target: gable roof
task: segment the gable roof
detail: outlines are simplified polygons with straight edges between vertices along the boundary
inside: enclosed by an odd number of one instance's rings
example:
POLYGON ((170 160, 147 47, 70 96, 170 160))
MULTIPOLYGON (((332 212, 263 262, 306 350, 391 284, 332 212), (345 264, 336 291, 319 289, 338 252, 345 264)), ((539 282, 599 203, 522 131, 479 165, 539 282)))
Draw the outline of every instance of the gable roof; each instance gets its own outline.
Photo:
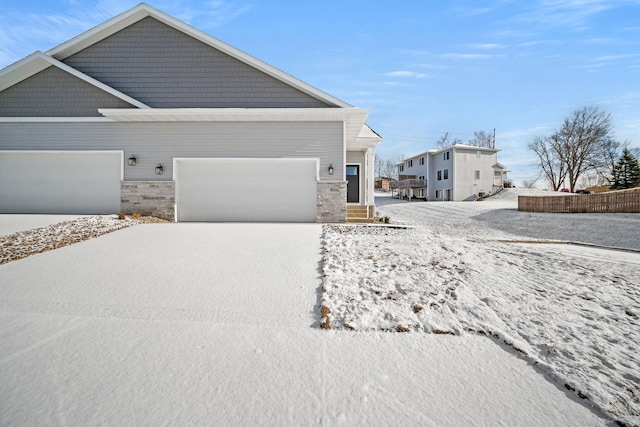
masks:
POLYGON ((49 50, 45 53, 58 60, 62 61, 88 47, 130 26, 147 17, 151 17, 220 51, 284 83, 297 89, 306 94, 336 107, 349 108, 353 106, 316 88, 262 61, 209 35, 146 4, 142 3, 137 6, 49 50))
POLYGON ((151 107, 97 80, 37 50, 36 52, 0 71, 0 92, 48 68, 53 66, 120 99, 132 105, 142 109, 147 109, 151 107))

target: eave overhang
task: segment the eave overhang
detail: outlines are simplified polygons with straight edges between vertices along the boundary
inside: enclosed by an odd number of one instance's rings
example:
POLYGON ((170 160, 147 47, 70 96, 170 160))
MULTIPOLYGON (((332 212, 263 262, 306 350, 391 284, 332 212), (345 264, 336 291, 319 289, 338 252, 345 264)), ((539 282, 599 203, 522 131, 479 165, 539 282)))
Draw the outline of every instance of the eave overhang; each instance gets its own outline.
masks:
MULTIPOLYGON (((359 138, 370 110, 351 107, 349 108, 259 108, 255 109, 247 108, 190 108, 168 109, 101 109, 97 111, 105 117, 117 122, 344 122, 346 130, 347 149, 356 148, 367 140, 372 141, 376 138, 359 138)), ((375 136, 381 140, 379 136, 375 136)))

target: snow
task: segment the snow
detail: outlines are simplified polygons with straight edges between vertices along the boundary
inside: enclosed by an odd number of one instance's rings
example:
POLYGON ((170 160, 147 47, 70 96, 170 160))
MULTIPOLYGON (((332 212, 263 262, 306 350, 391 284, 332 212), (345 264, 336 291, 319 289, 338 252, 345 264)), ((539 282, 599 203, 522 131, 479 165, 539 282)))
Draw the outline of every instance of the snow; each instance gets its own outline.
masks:
MULTIPOLYGON (((625 388, 638 387, 638 265, 635 253, 555 244, 506 243, 500 240, 522 240, 521 234, 495 229, 488 219, 492 210, 513 209, 513 199, 504 194, 479 203, 418 203, 384 199, 379 209, 395 222, 411 225, 405 229, 305 224, 139 224, 75 244, 0 265, 0 425, 70 424, 74 425, 247 424, 276 425, 612 425, 612 419, 637 425, 637 403, 625 388), (320 304, 330 305, 332 330, 319 328, 320 304), (357 332, 340 329, 347 315, 357 332), (411 329, 408 333, 393 332, 398 325, 411 329)), ((594 236, 573 236, 571 240, 583 241, 594 236)))
POLYGON ((413 335, 428 333, 462 336, 484 335, 527 360, 534 371, 546 374, 558 387, 564 387, 579 398, 622 423, 634 425, 640 424, 640 288, 640 215, 593 214, 589 215, 532 214, 517 211, 517 194, 529 193, 522 190, 506 190, 500 194, 481 202, 406 202, 384 195, 379 198, 379 214, 389 216, 394 223, 408 225, 407 229, 334 225, 325 226, 324 251, 324 291, 321 302, 331 311, 329 318, 332 327, 360 331, 407 331, 413 335), (550 243, 549 239, 588 243, 595 246, 550 243), (637 250, 604 249, 611 246, 637 250))
POLYGON ((62 222, 75 220, 83 216, 75 215, 38 215, 16 214, 2 214, 0 217, 0 236, 10 235, 11 234, 22 231, 45 227, 62 222))

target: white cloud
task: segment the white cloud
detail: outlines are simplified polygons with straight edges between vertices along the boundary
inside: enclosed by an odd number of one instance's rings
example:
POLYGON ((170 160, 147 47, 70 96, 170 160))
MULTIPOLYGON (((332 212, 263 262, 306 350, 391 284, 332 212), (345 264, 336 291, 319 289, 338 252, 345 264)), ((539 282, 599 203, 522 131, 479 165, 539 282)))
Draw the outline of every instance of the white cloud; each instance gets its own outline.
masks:
POLYGON ((486 54, 468 53, 446 53, 439 56, 446 58, 458 60, 472 60, 476 59, 483 60, 487 60, 495 58, 497 55, 486 54))
POLYGON ((504 44, 490 43, 473 43, 471 44, 466 44, 465 47, 472 49, 486 50, 501 49, 506 48, 509 46, 504 44))
POLYGON ((396 71, 385 73, 385 76, 396 77, 417 78, 424 78, 429 76, 428 74, 418 73, 410 71, 402 70, 398 71, 396 71))

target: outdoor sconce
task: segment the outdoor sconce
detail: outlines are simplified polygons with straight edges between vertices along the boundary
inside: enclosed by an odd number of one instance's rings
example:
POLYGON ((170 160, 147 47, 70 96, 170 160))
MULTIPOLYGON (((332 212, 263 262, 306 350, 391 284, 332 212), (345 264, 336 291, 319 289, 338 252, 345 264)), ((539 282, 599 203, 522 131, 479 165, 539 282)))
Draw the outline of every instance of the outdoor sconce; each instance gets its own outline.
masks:
POLYGON ((162 164, 158 164, 155 169, 155 174, 160 175, 162 175, 164 171, 162 164))
POLYGON ((328 168, 328 171, 329 175, 333 175, 334 173, 334 168, 331 163, 328 168))
POLYGON ((128 165, 131 166, 135 166, 137 162, 137 158, 133 155, 131 155, 128 159, 128 165))

